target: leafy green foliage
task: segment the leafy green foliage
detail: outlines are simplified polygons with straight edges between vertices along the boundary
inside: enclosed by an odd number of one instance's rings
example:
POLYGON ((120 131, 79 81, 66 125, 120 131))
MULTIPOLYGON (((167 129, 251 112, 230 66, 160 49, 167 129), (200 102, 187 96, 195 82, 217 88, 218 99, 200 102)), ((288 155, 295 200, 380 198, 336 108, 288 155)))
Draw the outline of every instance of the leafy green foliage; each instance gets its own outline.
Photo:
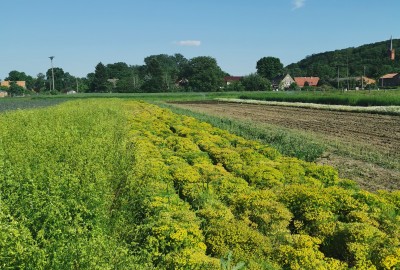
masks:
MULTIPOLYGON (((365 68, 365 76, 376 79, 385 74, 388 73, 400 72, 400 61, 398 55, 394 61, 390 60, 388 56, 388 41, 383 41, 354 48, 350 48, 315 54, 309 56, 299 62, 287 66, 286 68, 291 75, 296 77, 303 76, 317 76, 328 81, 331 79, 337 78, 338 68, 340 74, 347 74, 347 69, 348 67, 349 76, 360 76, 364 75, 364 66, 365 68)), ((400 39, 393 39, 393 46, 398 53, 400 45, 400 39)))
POLYGON ((7 81, 25 81, 27 89, 31 89, 33 87, 34 79, 30 76, 26 74, 24 73, 26 72, 21 72, 14 70, 12 71, 10 71, 8 75, 5 79, 7 81))
POLYGON ((25 94, 26 90, 26 89, 16 84, 14 81, 10 83, 10 87, 8 89, 8 93, 12 96, 23 96, 25 94))
POLYGON ((326 92, 314 92, 310 93, 304 92, 287 92, 283 93, 279 92, 266 93, 260 94, 261 93, 242 94, 239 98, 246 99, 250 99, 274 101, 296 102, 313 103, 337 105, 364 106, 400 106, 400 91, 396 90, 392 90, 390 91, 381 91, 365 92, 367 91, 349 92, 345 93, 336 91, 326 92))
POLYGON ((271 84, 269 80, 257 74, 251 74, 242 78, 241 83, 244 87, 246 91, 261 91, 272 90, 271 84))
POLYGON ((255 141, 248 140, 189 117, 181 116, 159 107, 141 102, 114 100, 78 100, 50 108, 5 113, 1 115, 0 142, 0 264, 2 268, 150 269, 241 269, 244 265, 250 269, 347 269, 353 267, 359 269, 397 269, 400 265, 400 223, 399 217, 400 197, 398 192, 380 192, 376 194, 360 190, 348 180, 340 179, 335 169, 283 156, 273 148, 255 141))
POLYGON ((279 58, 273 57, 263 57, 257 61, 256 67, 257 71, 257 74, 269 80, 271 80, 275 77, 283 73, 283 64, 281 63, 279 58))
POLYGON ((113 236, 109 223, 115 185, 124 178, 125 167, 127 163, 123 135, 126 131, 126 125, 119 126, 124 122, 124 114, 111 104, 102 110, 96 104, 88 102, 83 103, 78 102, 54 108, 6 113, 1 116, 2 125, 0 129, 0 184, 1 229, 0 238, 5 240, 0 243, 2 253, 0 259, 1 268, 81 268, 89 269, 98 268, 106 269, 120 264, 127 268, 134 265, 134 257, 129 256, 130 251, 113 236))
POLYGON ((190 81, 188 85, 190 91, 203 92, 218 91, 221 86, 222 87, 224 74, 218 65, 216 60, 214 58, 202 56, 193 58, 188 62, 187 67, 184 72, 184 76, 190 81))
POLYGON ((108 79, 107 71, 105 66, 101 62, 96 65, 94 76, 90 87, 91 92, 108 92, 111 88, 111 84, 107 81, 108 79))

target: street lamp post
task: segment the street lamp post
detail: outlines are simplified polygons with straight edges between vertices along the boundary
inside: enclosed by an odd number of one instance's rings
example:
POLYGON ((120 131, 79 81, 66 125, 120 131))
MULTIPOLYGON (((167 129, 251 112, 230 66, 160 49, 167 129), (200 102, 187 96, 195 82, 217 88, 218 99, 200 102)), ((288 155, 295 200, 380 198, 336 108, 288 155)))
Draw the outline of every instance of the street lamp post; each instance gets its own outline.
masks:
POLYGON ((52 86, 53 90, 52 88, 53 92, 55 90, 54 77, 53 62, 54 56, 51 56, 49 57, 51 61, 52 76, 52 86))

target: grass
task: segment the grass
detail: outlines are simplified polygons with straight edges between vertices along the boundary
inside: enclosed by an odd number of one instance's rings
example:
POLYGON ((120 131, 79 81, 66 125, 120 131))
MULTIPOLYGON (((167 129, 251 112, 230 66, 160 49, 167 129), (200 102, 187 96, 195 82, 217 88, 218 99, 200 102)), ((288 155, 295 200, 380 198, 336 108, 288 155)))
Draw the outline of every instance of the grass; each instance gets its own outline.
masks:
POLYGON ((69 100, 100 98, 112 98, 129 99, 149 101, 184 101, 207 100, 211 100, 217 98, 238 98, 242 92, 174 92, 170 93, 80 93, 72 95, 61 94, 59 95, 41 95, 9 98, 0 98, 0 112, 22 109, 27 109, 45 107, 56 105, 69 100))
POLYGON ((400 106, 400 90, 390 90, 386 91, 378 90, 372 91, 353 91, 341 92, 337 91, 321 92, 307 92, 297 91, 279 92, 245 93, 239 96, 242 99, 250 99, 272 101, 293 102, 314 103, 334 105, 364 106, 366 107, 371 106, 400 106))
MULTIPOLYGON (((334 169, 276 155, 275 150, 242 139, 199 122, 144 103, 113 99, 109 100, 92 100, 76 100, 46 109, 17 111, 0 115, 0 196, 1 200, 0 223, 0 265, 5 269, 206 269, 237 268, 245 264, 250 269, 311 269, 319 267, 326 269, 346 269, 352 264, 358 269, 367 263, 380 269, 387 267, 383 263, 396 257, 399 230, 398 193, 381 192, 375 195, 361 190, 351 181, 339 179, 334 169), (337 242, 342 246, 351 246, 355 238, 357 243, 356 249, 342 249, 336 254, 337 242), (378 255, 369 261, 364 260, 366 252, 378 255)), ((227 120, 226 125, 235 127, 238 132, 245 128, 227 120)))
POLYGON ((400 164, 399 155, 389 155, 372 146, 361 144, 355 141, 350 141, 334 140, 328 137, 310 132, 300 131, 281 127, 276 125, 247 122, 209 115, 174 107, 173 105, 159 104, 159 106, 166 107, 177 113, 193 117, 205 122, 212 124, 212 125, 248 139, 256 140, 274 147, 284 155, 294 157, 308 161, 315 161, 324 156, 330 153, 335 155, 362 161, 368 163, 374 164, 386 169, 400 171, 400 164))
MULTIPOLYGON (((116 93, 97 93, 93 94, 85 93, 73 95, 41 96, 35 96, 20 98, 8 98, 0 99, 0 113, 5 111, 52 106, 72 99, 105 98, 137 99, 156 103, 161 106, 170 108, 175 112, 191 116, 220 128, 228 130, 231 132, 249 139, 254 139, 270 145, 279 150, 282 154, 295 157, 309 161, 313 161, 320 157, 324 152, 329 151, 377 164, 386 168, 399 168, 398 159, 385 155, 378 150, 364 145, 360 146, 355 142, 350 143, 334 142, 325 138, 318 138, 313 134, 295 131, 272 125, 262 125, 246 122, 242 122, 235 120, 211 116, 173 107, 162 103, 168 101, 180 101, 211 100, 215 98, 234 98, 244 93, 242 92, 210 92, 204 93, 196 92, 180 93, 130 93, 126 94, 116 93)), ((287 92, 281 93, 271 92, 265 93, 253 92, 247 93, 245 94, 251 96, 257 95, 272 96, 306 96, 311 97, 313 94, 318 96, 331 94, 342 95, 339 93, 311 93, 313 92, 301 93, 287 92)), ((400 91, 372 91, 369 97, 382 98, 387 96, 395 97, 400 94, 400 91)), ((359 92, 355 93, 343 93, 343 96, 350 95, 369 95, 368 92, 359 92)))
POLYGON ((173 105, 158 103, 159 106, 169 108, 175 113, 182 114, 193 117, 201 121, 207 122, 216 127, 223 129, 247 139, 256 140, 269 145, 273 147, 284 155, 298 158, 307 161, 314 161, 322 155, 326 151, 326 147, 321 143, 312 140, 311 136, 307 136, 304 132, 299 132, 271 125, 261 125, 249 122, 240 121, 199 113, 184 109, 174 107, 173 105))
POLYGON ((211 100, 215 98, 225 97, 228 98, 238 97, 244 92, 166 92, 164 93, 80 93, 72 95, 67 95, 43 96, 37 96, 32 99, 56 99, 61 98, 76 99, 99 98, 115 98, 130 99, 152 101, 182 101, 205 100, 211 100))

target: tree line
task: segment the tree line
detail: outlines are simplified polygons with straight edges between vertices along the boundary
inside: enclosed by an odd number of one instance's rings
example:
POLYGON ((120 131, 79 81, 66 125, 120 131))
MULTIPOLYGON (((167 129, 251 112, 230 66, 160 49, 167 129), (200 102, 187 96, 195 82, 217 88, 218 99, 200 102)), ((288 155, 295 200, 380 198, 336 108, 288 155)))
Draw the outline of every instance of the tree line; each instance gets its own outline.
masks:
MULTIPOLYGON (((389 73, 396 73, 400 72, 400 59, 398 54, 393 61, 390 59, 388 50, 390 44, 388 41, 376 42, 378 43, 367 44, 362 46, 314 54, 296 63, 291 64, 286 67, 287 72, 296 77, 305 76, 316 76, 320 77, 321 81, 329 84, 329 82, 336 84, 338 78, 349 77, 366 76, 370 78, 377 79, 383 75, 389 73)), ((393 48, 400 48, 400 39, 393 39, 393 48)), ((395 51, 399 54, 400 50, 395 51)))
MULTIPOLYGON (((180 54, 169 55, 165 54, 147 56, 144 60, 144 65, 129 65, 123 62, 119 62, 105 65, 101 62, 96 65, 94 72, 90 73, 85 77, 76 77, 58 67, 53 67, 54 77, 54 94, 74 90, 78 92, 96 93, 107 92, 132 93, 139 92, 198 92, 223 91, 271 90, 271 78, 283 70, 283 66, 278 58, 270 57, 263 57, 257 64, 257 72, 243 77, 240 81, 227 85, 223 78, 230 75, 222 70, 214 58, 207 56, 201 56, 188 59, 180 54)), ((11 81, 25 81, 27 90, 39 93, 53 93, 52 78, 52 72, 51 68, 45 73, 39 73, 35 78, 22 72, 14 70, 4 80, 11 81)), ((25 90, 13 83, 10 88, 4 89, 15 95, 22 94, 25 90)))
MULTIPOLYGON (((207 56, 201 56, 188 59, 181 54, 168 55, 164 54, 147 56, 144 60, 144 65, 129 65, 123 62, 108 64, 98 63, 93 72, 82 78, 75 77, 58 66, 54 68, 54 87, 52 87, 52 70, 48 69, 46 73, 39 73, 35 78, 22 72, 14 70, 4 80, 15 81, 26 81, 27 89, 39 93, 50 92, 50 89, 56 89, 55 93, 73 90, 80 92, 117 92, 121 93, 144 92, 173 92, 184 91, 188 92, 195 91, 203 92, 218 91, 253 91, 272 90, 271 83, 276 76, 288 73, 293 77, 311 76, 320 77, 320 85, 325 85, 329 87, 337 87, 338 78, 361 76, 377 79, 384 74, 394 72, 400 72, 400 61, 398 56, 394 61, 388 58, 388 42, 384 41, 355 48, 350 48, 311 55, 300 61, 284 67, 279 58, 273 57, 263 57, 257 61, 255 73, 242 77, 240 81, 231 82, 228 86, 223 78, 230 75, 223 71, 214 58, 207 56)), ((2 89, 17 95, 26 91, 14 83, 9 89, 2 89)), ((400 48, 400 39, 393 40, 393 48, 400 48)))

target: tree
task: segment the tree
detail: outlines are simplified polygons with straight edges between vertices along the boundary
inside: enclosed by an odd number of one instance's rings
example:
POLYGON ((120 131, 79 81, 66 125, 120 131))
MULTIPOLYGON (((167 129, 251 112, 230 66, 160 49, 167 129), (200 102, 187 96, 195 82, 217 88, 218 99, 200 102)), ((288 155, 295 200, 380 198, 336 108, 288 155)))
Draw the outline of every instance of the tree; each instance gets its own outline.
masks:
POLYGON ((94 74, 95 73, 88 73, 86 77, 80 78, 78 78, 78 84, 79 92, 90 92, 90 88, 91 84, 94 74))
POLYGON ((245 91, 245 89, 243 85, 240 81, 235 81, 231 83, 230 84, 225 86, 224 89, 226 91, 245 91))
MULTIPOLYGON (((64 81, 65 73, 62 68, 55 67, 53 68, 54 72, 54 78, 55 90, 60 91, 62 91, 64 88, 65 90, 65 83, 64 81)), ((46 73, 47 81, 48 81, 48 85, 47 89, 52 89, 52 87, 50 87, 52 82, 52 69, 48 69, 46 73)))
POLYGON ((157 60, 159 68, 161 69, 161 77, 158 78, 162 80, 162 88, 156 91, 160 91, 164 90, 167 91, 171 90, 174 86, 176 81, 183 78, 182 72, 187 66, 188 60, 184 56, 180 54, 176 54, 172 56, 164 54, 158 55, 152 55, 144 59, 145 64, 144 69, 146 70, 145 75, 146 76, 150 75, 155 72, 151 71, 152 67, 151 66, 152 61, 154 65, 154 60, 157 60))
POLYGON ((144 80, 144 84, 142 85, 142 89, 146 92, 160 92, 166 89, 164 84, 163 77, 163 71, 160 62, 155 58, 147 58, 146 60, 145 58, 147 74, 144 80))
POLYGON ((272 90, 271 83, 270 81, 263 77, 257 74, 251 74, 247 76, 246 76, 241 79, 241 82, 244 87, 246 91, 257 91, 272 90))
POLYGON ((118 62, 113 64, 108 64, 106 67, 108 78, 112 79, 116 78, 117 79, 122 79, 126 77, 129 77, 131 73, 131 69, 130 68, 126 63, 122 62, 118 62))
POLYGON ((193 58, 189 61, 187 66, 182 74, 189 81, 188 86, 189 90, 198 91, 202 91, 206 92, 219 90, 223 83, 223 78, 225 74, 218 65, 216 60, 211 57, 202 56, 193 58))
POLYGON ((46 90, 46 77, 43 73, 39 73, 35 79, 34 80, 33 86, 33 90, 37 92, 41 92, 46 90))
POLYGON ((73 76, 67 72, 66 72, 62 80, 63 82, 63 86, 62 90, 67 91, 71 90, 75 90, 76 88, 76 86, 77 78, 73 76))
POLYGON ((270 80, 279 75, 283 72, 283 64, 281 63, 279 58, 271 57, 264 57, 259 60, 258 59, 256 66, 258 76, 259 75, 270 80))
POLYGON ((15 70, 11 71, 10 70, 8 77, 5 78, 5 80, 10 81, 25 81, 27 89, 32 89, 33 87, 34 81, 33 77, 30 76, 25 74, 24 72, 20 72, 15 70))
POLYGON ((288 89, 291 90, 300 90, 300 89, 296 83, 294 82, 292 83, 291 83, 288 89))
POLYGON ((108 79, 106 67, 101 62, 96 65, 93 79, 91 83, 91 92, 107 92, 110 88, 110 86, 107 80, 108 79))
POLYGON ((25 92, 25 88, 22 87, 18 85, 17 84, 17 83, 13 81, 10 83, 10 87, 8 89, 8 93, 12 96, 20 96, 24 94, 25 92))

